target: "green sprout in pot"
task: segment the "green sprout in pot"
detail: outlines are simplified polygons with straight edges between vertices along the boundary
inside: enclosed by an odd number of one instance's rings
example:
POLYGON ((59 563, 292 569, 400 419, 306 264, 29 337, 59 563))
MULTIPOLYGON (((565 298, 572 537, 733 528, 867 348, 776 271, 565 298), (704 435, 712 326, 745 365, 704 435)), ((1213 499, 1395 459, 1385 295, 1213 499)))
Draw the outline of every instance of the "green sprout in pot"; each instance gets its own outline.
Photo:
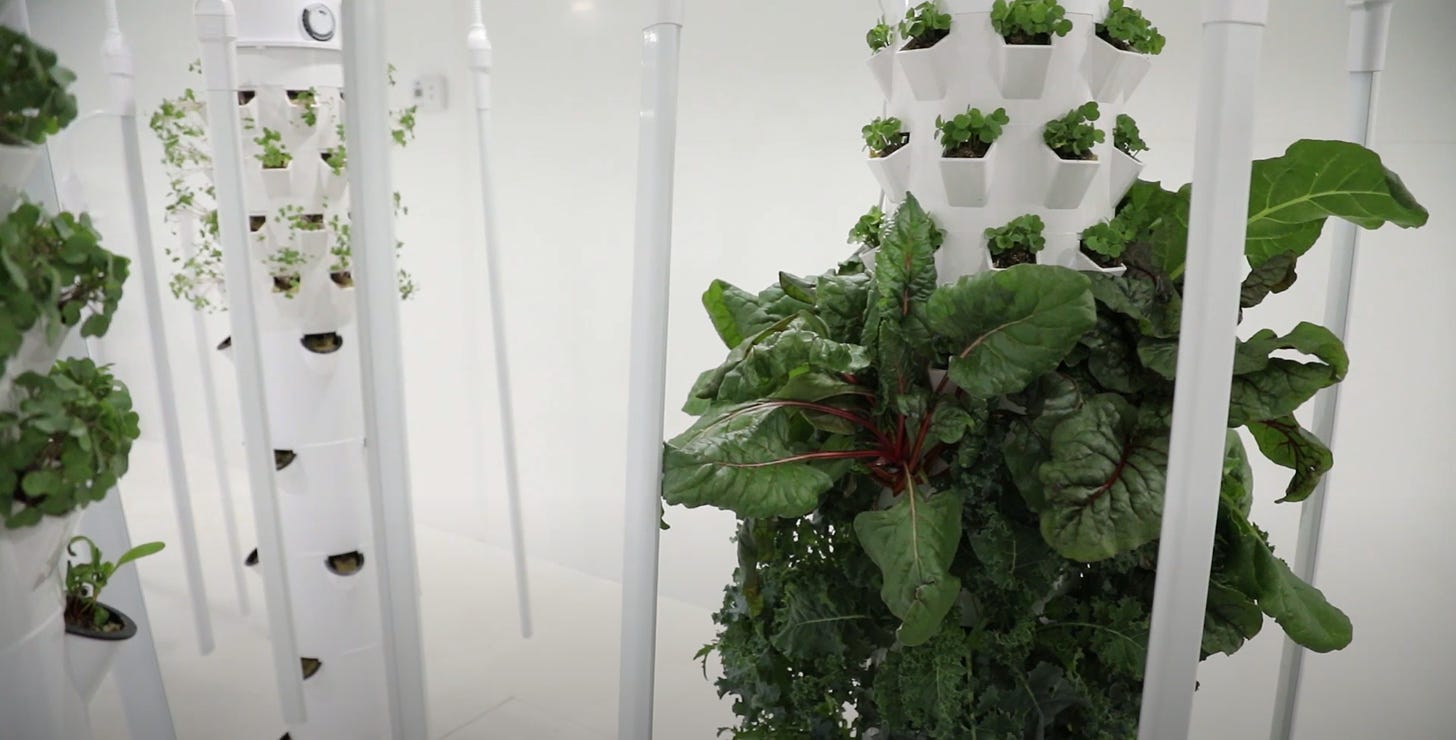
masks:
POLYGON ((949 35, 952 24, 952 16, 939 10, 933 2, 924 2, 908 10, 898 29, 901 37, 908 40, 902 51, 908 51, 930 48, 949 35))
POLYGON ((1114 218, 1107 221, 1096 224, 1083 231, 1080 236, 1080 248, 1083 254, 1102 268, 1114 268, 1122 265, 1122 257, 1135 232, 1125 221, 1114 218))
POLYGON ((74 120, 77 114, 76 98, 66 90, 76 77, 71 71, 58 65, 56 53, 35 43, 27 36, 6 26, 0 26, 0 145, 17 146, 40 144, 74 120))
POLYGON ((1094 146, 1105 141, 1105 134, 1092 123, 1100 118, 1099 105, 1095 102, 1088 102, 1070 111, 1063 116, 1046 123, 1043 132, 1044 142, 1061 158, 1067 160, 1095 160, 1094 146))
POLYGON ((1160 54, 1167 41, 1139 10, 1126 6, 1123 0, 1110 0, 1108 13, 1104 21, 1096 25, 1096 35, 1119 50, 1148 55, 1160 54))
POLYGON ((254 143, 261 147, 261 151, 255 156, 262 164, 264 169, 282 169, 288 167, 292 160, 292 156, 283 145, 281 134, 276 130, 265 128, 260 136, 254 139, 254 143))
POLYGON ((301 108, 300 118, 306 127, 311 128, 317 126, 318 116, 318 93, 316 88, 311 87, 306 90, 289 90, 285 92, 290 104, 301 108))
POLYGON ((1115 148, 1131 157, 1136 159, 1140 153, 1148 151, 1149 147, 1141 137, 1139 128, 1135 120, 1127 114, 1119 114, 1115 120, 1113 140, 1115 148))
POLYGON ((1054 0, 996 0, 992 7, 991 16, 993 29, 1010 45, 1050 45, 1054 36, 1064 37, 1072 30, 1072 22, 1065 18, 1066 12, 1064 7, 1054 0))
POLYGON ((291 247, 283 247, 270 254, 265 261, 273 282, 273 292, 282 294, 286 298, 292 299, 296 296, 301 286, 301 270, 310 260, 307 255, 291 247))
POLYGON ((65 576, 65 602, 64 618, 67 625, 85 632, 106 634, 120 631, 123 627, 121 620, 113 619, 113 613, 98 600, 117 569, 136 560, 158 553, 166 547, 160 542, 150 542, 131 548, 113 563, 106 561, 94 541, 84 536, 75 536, 67 544, 67 553, 73 557, 78 555, 74 547, 82 542, 90 549, 90 559, 79 562, 68 561, 65 576))
POLYGON ((867 213, 860 217, 849 233, 848 243, 859 246, 863 251, 879 248, 885 221, 885 214, 879 205, 872 207, 867 213))
POLYGON ((893 117, 887 118, 877 118, 862 128, 862 133, 865 143, 865 147, 868 151, 871 158, 880 158, 889 156, 909 143, 909 134, 903 130, 903 125, 900 119, 893 117))
POLYGON ((1020 264, 1035 264, 1035 255, 1045 247, 1044 222, 1040 217, 1034 214, 1026 214, 1001 227, 987 229, 984 233, 994 267, 1004 269, 1020 264))
POLYGON ((966 112, 957 115, 948 120, 937 117, 936 126, 943 149, 943 156, 950 158, 979 158, 985 156, 994 142, 1001 137, 1003 127, 1009 123, 1009 118, 1004 108, 999 108, 988 115, 975 108, 968 108, 966 112))
POLYGON ((895 29, 882 19, 866 34, 866 40, 873 54, 884 50, 893 44, 895 37, 895 29))

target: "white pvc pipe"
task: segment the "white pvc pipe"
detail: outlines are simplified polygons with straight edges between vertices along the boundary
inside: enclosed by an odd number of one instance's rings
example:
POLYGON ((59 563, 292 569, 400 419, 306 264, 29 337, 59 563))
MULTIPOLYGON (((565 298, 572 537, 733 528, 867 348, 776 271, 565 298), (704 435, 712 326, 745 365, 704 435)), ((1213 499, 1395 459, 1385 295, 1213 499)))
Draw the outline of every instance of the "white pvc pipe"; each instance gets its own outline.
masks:
POLYGON ((112 114, 117 117, 127 172, 127 187, 139 266, 144 278, 142 283, 158 397, 162 412, 160 422, 166 447, 166 455, 179 528, 179 536, 199 651, 204 655, 210 654, 215 646, 191 499, 191 490, 179 426, 180 418, 176 405, 173 376, 158 283, 160 276, 155 259, 137 127, 133 54, 119 27, 115 0, 106 0, 108 27, 103 45, 103 57, 110 84, 112 114))
POLYGON ((383 9, 380 0, 352 0, 342 12, 344 48, 347 140, 356 265, 358 320, 364 399, 366 446, 374 542, 380 556, 374 570, 379 586, 383 647, 393 739, 406 740, 429 738, 413 513, 411 502, 395 242, 393 197, 389 158, 391 144, 383 9))
MULTIPOLYGON (((1347 0, 1351 13, 1347 58, 1350 86, 1347 135, 1350 141, 1368 146, 1374 131, 1380 74, 1384 67, 1393 0, 1347 0)), ((1359 227, 1344 220, 1336 220, 1332 225, 1332 264, 1327 288, 1324 325, 1342 341, 1346 340, 1360 233, 1359 227)), ((1323 477, 1313 493, 1302 505, 1299 534, 1293 568, 1294 574, 1311 585, 1315 580, 1331 471, 1323 477)), ((1286 637, 1283 648, 1270 740, 1289 740, 1293 735, 1305 649, 1286 637)), ((1315 400, 1312 429, 1315 435, 1334 448, 1340 389, 1337 384, 1321 391, 1315 400)))
POLYGON ((207 421, 210 443, 214 458, 213 468, 225 523, 227 544, 237 600, 240 612, 245 615, 252 613, 245 575, 244 555, 241 545, 227 454, 223 439, 216 386, 212 365, 212 354, 215 350, 207 334, 200 311, 193 311, 190 318, 205 400, 203 410, 207 421))
POLYGON ((684 8, 682 0, 651 0, 649 21, 643 32, 643 67, 631 323, 626 476, 618 739, 623 740, 648 740, 652 737, 657 608, 660 492, 668 320, 679 57, 684 8))
POLYGON ((1139 740, 1178 740, 1187 737, 1200 651, 1226 436, 1253 152, 1254 81, 1258 75, 1268 0, 1206 0, 1187 264, 1169 460, 1150 636, 1139 727, 1139 740))
POLYGON ((231 0, 196 0, 195 11, 207 89, 207 102, 214 153, 214 179, 232 331, 234 360, 244 429, 245 449, 257 530, 275 672, 284 722, 294 726, 307 720, 295 629, 291 618, 292 606, 275 481, 275 469, 269 432, 258 326, 254 302, 251 258, 247 237, 247 213, 244 194, 241 124, 237 115, 236 18, 231 0))
MULTIPOLYGON (((532 634, 529 590, 518 469, 518 458, 506 336, 506 325, 500 275, 498 214, 490 153, 492 96, 491 91, 492 49, 484 22, 481 1, 474 2, 474 21, 467 37, 475 79, 482 201, 485 235, 484 247, 486 287, 490 302, 501 431, 521 634, 528 639, 532 634)), ((483 482, 483 433, 482 404, 476 399, 472 411, 478 484, 483 482)), ((478 290, 467 290, 472 328, 479 313, 478 290)), ((468 279, 473 279, 482 272, 477 263, 476 250, 467 246, 466 251, 470 267, 468 279)), ((478 337, 472 332, 470 346, 473 357, 472 368, 482 368, 478 337)), ((469 382, 472 394, 479 394, 478 384, 469 382)))

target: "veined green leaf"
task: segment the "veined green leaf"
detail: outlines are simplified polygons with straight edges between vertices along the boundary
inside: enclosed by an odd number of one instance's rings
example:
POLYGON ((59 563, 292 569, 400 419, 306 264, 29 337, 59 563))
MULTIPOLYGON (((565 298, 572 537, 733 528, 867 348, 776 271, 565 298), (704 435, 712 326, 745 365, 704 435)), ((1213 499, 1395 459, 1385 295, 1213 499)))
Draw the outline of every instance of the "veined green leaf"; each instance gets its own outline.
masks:
POLYGON ((1240 308, 1249 308, 1259 305, 1268 295, 1285 291, 1295 283, 1297 278, 1296 267, 1297 256, 1289 253, 1285 253, 1271 257, 1254 268, 1241 284, 1240 301, 1240 308))
POLYGON ((925 384, 924 371, 932 354, 932 333, 926 322, 926 304, 938 284, 933 255, 944 237, 913 195, 907 195, 884 234, 876 257, 874 281, 875 291, 866 321, 863 345, 869 348, 879 376, 881 404, 891 408, 898 395, 925 384))
POLYGON ((1201 650, 1205 656, 1220 653, 1231 655, 1241 647, 1245 641, 1257 635, 1262 627, 1264 616, 1256 603, 1237 590, 1215 582, 1210 583, 1205 614, 1201 650))
POLYGON ((1261 451, 1267 458, 1276 464, 1294 471, 1281 502, 1297 502, 1305 500, 1316 488, 1322 476, 1333 467, 1333 455, 1329 448, 1311 432, 1303 428, 1292 414, 1276 419, 1269 419, 1249 423, 1248 427, 1261 451))
POLYGON ((848 342, 861 340, 865 322, 865 316, 872 278, 866 273, 843 275, 825 275, 817 278, 815 293, 817 299, 816 311, 829 327, 829 337, 838 341, 848 342))
POLYGON ((702 302, 718 334, 728 348, 732 349, 740 346, 743 342, 773 325, 812 305, 790 298, 779 288, 775 286, 755 295, 720 280, 714 280, 703 295, 702 302))
POLYGON ((1303 321, 1285 336, 1278 336, 1269 330, 1262 330, 1238 345, 1235 358, 1235 375, 1231 392, 1229 425, 1234 428, 1253 421, 1283 417, 1293 412, 1320 390, 1343 380, 1348 369, 1348 357, 1342 344, 1328 329, 1303 321), (1320 362, 1303 362, 1271 356, 1278 350, 1293 350, 1316 357, 1320 362))
POLYGON ((1237 431, 1229 430, 1226 437, 1226 446, 1220 490, 1222 501, 1246 517, 1251 509, 1254 489, 1253 474, 1243 442, 1237 431))
POLYGON ((720 403, 738 403, 763 397, 782 387, 795 376, 814 371, 825 371, 837 373, 856 373, 869 366, 868 354, 862 347, 834 342, 810 331, 790 329, 769 336, 750 347, 739 362, 726 370, 717 389, 716 398, 720 403))
POLYGON ((854 529, 866 552, 882 570, 884 581, 881 596, 891 611, 903 621, 897 635, 901 643, 911 646, 921 644, 935 635, 960 592, 960 581, 948 572, 960 542, 962 498, 958 492, 948 491, 926 496, 911 486, 888 510, 863 512, 855 518, 854 529))

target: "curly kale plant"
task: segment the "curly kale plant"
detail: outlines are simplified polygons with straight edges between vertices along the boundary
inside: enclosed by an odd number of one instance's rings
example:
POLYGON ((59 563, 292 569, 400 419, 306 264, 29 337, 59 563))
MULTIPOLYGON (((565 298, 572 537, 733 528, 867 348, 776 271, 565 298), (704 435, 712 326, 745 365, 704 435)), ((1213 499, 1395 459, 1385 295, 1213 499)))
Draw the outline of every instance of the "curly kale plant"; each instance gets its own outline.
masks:
POLYGON ((877 53, 889 47, 893 44, 895 36, 895 29, 883 20, 870 29, 866 36, 867 43, 873 53, 877 53))
POLYGON ((1114 131, 1114 147, 1131 157, 1135 158, 1141 153, 1148 151, 1149 147, 1141 137, 1140 130, 1135 120, 1127 114, 1118 114, 1115 120, 1114 131))
POLYGON ((1092 123, 1100 118, 1099 105, 1094 101, 1089 101, 1061 117, 1047 122, 1043 130, 1043 137, 1046 144, 1062 159, 1075 160, 1095 159, 1092 149, 1095 145, 1105 141, 1105 134, 1092 123))
POLYGON ((1044 230, 1045 226, 1043 220, 1035 214, 1027 214, 1014 219, 1005 226, 985 229, 984 235, 987 239, 987 246, 996 267, 1004 268, 1019 264, 1035 263, 1035 253, 1040 252, 1045 246, 1044 230))
POLYGON ((138 418, 126 387, 87 358, 59 361, 48 374, 25 373, 15 381, 17 410, 0 413, 0 518, 9 529, 35 525, 45 516, 62 516, 101 499, 126 471, 132 442, 139 437, 138 418))
POLYGON ((900 119, 893 117, 886 118, 877 118, 862 127, 862 133, 865 143, 865 147, 872 158, 887 157, 909 143, 909 134, 903 130, 903 125, 900 119))
POLYGON ((1110 0, 1109 11, 1105 20, 1096 26, 1097 35, 1120 50, 1152 55, 1160 54, 1164 47, 1166 40, 1139 10, 1125 6, 1124 0, 1110 0))
MULTIPOLYGON (((737 738, 1026 738, 1065 740, 1132 737, 1136 731, 1156 570, 1178 342, 1189 193, 1139 182, 1117 215, 1135 230, 1122 255, 1128 271, 1111 275, 1023 264, 942 284, 934 264, 942 233, 911 195, 883 226, 873 264, 854 258, 813 279, 787 276, 757 295, 717 281, 703 298, 729 356, 697 379, 685 409, 698 420, 664 448, 663 495, 667 504, 723 508, 736 513, 738 566, 716 617, 720 634, 703 652, 721 656, 720 694, 733 695, 737 738)), ((1345 350, 1329 331, 1305 322, 1284 333, 1264 329, 1237 343, 1217 533, 1201 654, 1234 653, 1272 617, 1294 641, 1317 652, 1343 648, 1352 638, 1351 623, 1316 589, 1298 579, 1248 516, 1256 490, 1239 428, 1247 428, 1260 453, 1293 471, 1281 501, 1305 499, 1331 464, 1330 451, 1294 418, 1296 409, 1347 373, 1345 350)), ((1283 155, 1254 164, 1243 305, 1250 307, 1292 283, 1296 258, 1313 245, 1328 217, 1343 217, 1363 227, 1422 225, 1428 215, 1376 155, 1351 143, 1301 140, 1283 155)))
POLYGON ((28 36, 5 26, 0 26, 0 145, 18 146, 43 143, 48 136, 56 133, 70 123, 77 115, 77 100, 67 89, 76 77, 72 72, 58 64, 55 52, 34 43, 28 36))
POLYGON ((952 16, 939 10, 933 2, 924 2, 909 9, 898 27, 900 37, 907 39, 904 51, 929 48, 948 36, 952 25, 952 16))
POLYGON ((1065 8, 1055 0, 996 0, 992 7, 991 18, 993 29, 1011 45, 1049 45, 1053 36, 1066 36, 1072 28, 1072 22, 1065 18, 1065 8))
POLYGON ((994 142, 1001 137, 1003 127, 1009 123, 1009 118, 1004 108, 998 108, 989 115, 971 106, 966 112, 957 115, 948 120, 937 116, 936 125, 945 157, 966 157, 977 158, 985 156, 994 142))

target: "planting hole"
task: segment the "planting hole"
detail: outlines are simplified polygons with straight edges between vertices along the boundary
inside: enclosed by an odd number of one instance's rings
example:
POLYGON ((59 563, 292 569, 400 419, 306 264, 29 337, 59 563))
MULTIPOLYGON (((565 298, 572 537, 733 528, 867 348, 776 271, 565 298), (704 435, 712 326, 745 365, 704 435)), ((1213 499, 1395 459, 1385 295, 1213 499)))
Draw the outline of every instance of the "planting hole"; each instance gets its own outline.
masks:
POLYGON ((249 228, 251 232, 259 232, 266 224, 266 216, 262 215, 253 215, 249 217, 249 228))
POLYGON ((249 104, 256 96, 256 91, 250 90, 239 90, 237 94, 238 104, 241 106, 249 104))
POLYGON ((350 288, 354 286, 354 282, 351 271, 347 270, 343 270, 330 273, 330 279, 337 285, 342 288, 350 288))
POLYGON ((342 347, 343 341, 342 337, 336 332, 307 334, 302 337, 301 344, 310 352, 317 354, 329 354, 335 352, 342 347))
POLYGON ((232 338, 229 336, 223 340, 217 345, 216 349, 219 351, 226 351, 232 347, 232 338))
POLYGON ((297 456, 297 454, 291 450, 274 450, 275 470, 279 471, 283 470, 293 463, 297 456))
POLYGON ((245 567, 253 567, 258 565, 259 561, 259 553, 257 548, 254 548, 246 557, 244 563, 245 567))
POLYGON ((295 273, 287 273, 273 276, 273 292, 278 293, 282 293, 289 297, 297 293, 301 280, 300 276, 295 273))
POLYGON ((325 562, 326 568, 333 574, 345 577, 355 575, 362 569, 364 562, 364 556, 359 550, 346 553, 328 556, 325 562))
POLYGON ((306 214, 301 217, 301 221, 313 228, 312 230, 321 229, 324 223, 324 217, 322 213, 312 213, 310 214, 306 214))
POLYGON ((287 99, 294 104, 299 104, 300 99, 308 99, 312 95, 306 90, 287 90, 286 93, 287 99))
POLYGON ((302 674, 302 678, 306 680, 316 675, 323 665, 320 659, 308 657, 300 658, 302 674))

